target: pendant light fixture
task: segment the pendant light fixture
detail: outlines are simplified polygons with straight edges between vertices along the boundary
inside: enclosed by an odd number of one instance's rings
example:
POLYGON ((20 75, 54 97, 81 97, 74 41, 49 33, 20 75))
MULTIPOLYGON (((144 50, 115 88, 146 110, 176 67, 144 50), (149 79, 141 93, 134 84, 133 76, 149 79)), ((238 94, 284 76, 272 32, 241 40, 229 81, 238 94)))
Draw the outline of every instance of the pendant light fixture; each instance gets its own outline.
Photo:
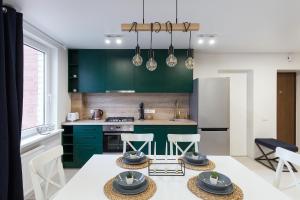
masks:
POLYGON ((175 16, 176 14, 175 23, 168 21, 163 23, 159 22, 145 23, 145 0, 142 0, 142 23, 133 22, 131 23, 125 23, 121 24, 121 31, 130 31, 135 30, 137 37, 137 44, 135 50, 135 54, 132 60, 133 65, 137 66, 141 66, 143 63, 143 59, 141 56, 141 51, 139 45, 139 32, 147 32, 151 31, 151 36, 149 53, 149 57, 147 63, 146 61, 146 66, 147 70, 152 71, 156 70, 157 66, 157 63, 154 57, 154 51, 152 48, 152 40, 153 32, 159 33, 161 31, 165 31, 170 33, 170 45, 168 49, 168 55, 165 60, 167 67, 174 67, 178 64, 178 60, 174 54, 173 39, 173 32, 183 32, 187 33, 190 32, 189 47, 187 53, 187 57, 185 61, 185 66, 189 69, 193 69, 195 64, 193 57, 193 52, 191 48, 191 31, 199 31, 200 26, 199 23, 194 23, 188 22, 178 23, 178 0, 174 0, 176 3, 175 16))
POLYGON ((152 48, 152 39, 153 27, 153 23, 151 23, 151 35, 150 44, 149 55, 149 59, 146 64, 146 68, 150 71, 152 71, 156 70, 157 66, 157 63, 154 58, 154 52, 152 48))
POLYGON ((189 49, 187 51, 187 59, 185 60, 185 64, 186 68, 190 70, 194 69, 195 62, 194 61, 193 54, 193 50, 191 48, 191 32, 190 30, 189 41, 189 49))
POLYGON ((141 54, 141 53, 138 41, 138 30, 137 32, 136 27, 137 23, 135 21, 132 26, 132 29, 135 25, 135 29, 137 36, 137 45, 135 49, 135 54, 133 58, 132 59, 132 63, 136 66, 141 66, 143 62, 143 59, 140 54, 141 54))
POLYGON ((166 62, 167 66, 171 67, 175 67, 177 64, 177 59, 174 54, 174 48, 172 44, 172 33, 173 31, 172 24, 169 20, 167 23, 166 21, 167 33, 168 31, 171 35, 171 43, 168 50, 168 57, 166 58, 166 62), (168 27, 170 27, 170 30, 168 30, 168 27))

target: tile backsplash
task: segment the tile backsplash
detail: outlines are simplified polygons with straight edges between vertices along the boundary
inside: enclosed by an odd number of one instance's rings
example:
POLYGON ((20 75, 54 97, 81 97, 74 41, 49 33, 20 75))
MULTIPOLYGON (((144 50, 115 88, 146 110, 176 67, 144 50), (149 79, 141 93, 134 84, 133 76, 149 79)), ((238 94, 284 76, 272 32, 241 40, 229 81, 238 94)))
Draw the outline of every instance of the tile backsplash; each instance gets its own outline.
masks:
POLYGON ((80 119, 88 119, 90 116, 90 110, 97 108, 104 110, 104 118, 108 117, 119 116, 132 116, 136 119, 140 118, 139 117, 139 104, 143 101, 145 109, 154 109, 153 119, 173 119, 175 111, 175 101, 177 100, 179 103, 179 109, 181 114, 183 118, 187 117, 189 113, 189 94, 183 93, 133 93, 129 94, 123 93, 83 93, 85 94, 77 93, 71 94, 72 108, 71 107, 72 112, 80 112, 80 119))

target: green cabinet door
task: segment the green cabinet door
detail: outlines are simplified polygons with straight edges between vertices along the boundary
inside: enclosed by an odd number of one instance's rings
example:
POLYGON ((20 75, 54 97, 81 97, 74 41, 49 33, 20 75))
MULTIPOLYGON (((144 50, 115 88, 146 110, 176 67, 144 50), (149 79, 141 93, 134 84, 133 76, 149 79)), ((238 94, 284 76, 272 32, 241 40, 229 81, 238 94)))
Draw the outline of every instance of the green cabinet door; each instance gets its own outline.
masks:
POLYGON ((164 88, 165 80, 164 73, 164 69, 159 62, 162 57, 161 52, 163 51, 161 50, 155 50, 154 53, 155 59, 158 63, 158 65, 157 69, 153 71, 149 71, 146 67, 146 63, 149 58, 148 57, 148 50, 142 50, 141 54, 144 60, 142 65, 134 68, 134 87, 136 92, 165 92, 164 88))
POLYGON ((134 50, 122 50, 118 49, 120 50, 107 50, 107 60, 106 81, 106 90, 112 91, 123 90, 134 90, 133 86, 134 80, 133 81, 134 76, 133 72, 135 67, 132 63, 131 60, 134 55, 134 50))
POLYGON ((85 164, 87 160, 88 160, 95 154, 102 154, 103 152, 103 137, 102 126, 96 125, 79 125, 73 127, 74 143, 74 153, 75 161, 77 166, 80 167, 85 164))
POLYGON ((95 145, 83 144, 79 144, 81 145, 76 145, 75 148, 74 152, 75 154, 76 164, 78 167, 82 167, 94 154, 100 154, 100 151, 99 146, 95 145))
POLYGON ((175 50, 175 55, 178 60, 178 64, 174 67, 168 67, 166 63, 166 59, 168 55, 168 50, 163 49, 154 50, 155 59, 157 62, 157 69, 151 72, 146 67, 146 63, 148 59, 148 51, 144 50, 142 52, 142 56, 144 60, 143 65, 139 67, 134 67, 134 87, 137 92, 155 92, 178 93, 189 93, 193 91, 193 71, 186 68, 184 64, 186 57, 186 50, 175 50))
POLYGON ((166 81, 164 89, 166 92, 173 93, 189 93, 193 92, 193 70, 189 70, 185 67, 186 51, 186 50, 179 49, 175 49, 174 53, 177 58, 178 64, 174 67, 169 67, 165 65, 164 76, 166 81))
POLYGON ((105 87, 106 67, 107 63, 106 62, 106 51, 104 50, 82 49, 81 48, 78 52, 78 86, 79 92, 86 93, 91 92, 89 93, 94 93, 99 92, 97 93, 105 92, 105 87))

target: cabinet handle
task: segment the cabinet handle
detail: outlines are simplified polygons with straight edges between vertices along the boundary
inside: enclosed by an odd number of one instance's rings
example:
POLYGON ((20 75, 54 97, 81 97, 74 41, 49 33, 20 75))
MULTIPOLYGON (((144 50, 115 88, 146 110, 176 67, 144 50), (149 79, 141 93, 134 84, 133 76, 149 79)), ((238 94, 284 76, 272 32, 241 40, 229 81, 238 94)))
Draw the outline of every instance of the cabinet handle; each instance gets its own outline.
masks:
POLYGON ((84 128, 83 131, 96 131, 96 129, 94 128, 84 128))
POLYGON ((84 150, 94 150, 96 148, 90 147, 83 147, 84 150))
POLYGON ((84 136, 80 138, 84 139, 95 139, 97 137, 95 136, 84 136))

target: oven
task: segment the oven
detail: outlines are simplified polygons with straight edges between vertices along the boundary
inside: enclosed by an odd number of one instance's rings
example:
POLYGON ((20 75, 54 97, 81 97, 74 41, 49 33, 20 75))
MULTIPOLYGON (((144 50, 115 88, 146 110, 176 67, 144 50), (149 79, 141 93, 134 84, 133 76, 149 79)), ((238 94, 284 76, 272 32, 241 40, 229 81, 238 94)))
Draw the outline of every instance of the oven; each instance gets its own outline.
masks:
MULTIPOLYGON (((123 142, 121 139, 121 134, 132 134, 134 131, 134 126, 132 125, 103 125, 103 133, 104 137, 103 144, 103 151, 106 152, 122 152, 123 150, 123 142)), ((129 151, 131 148, 127 143, 126 150, 127 151, 129 151)))

